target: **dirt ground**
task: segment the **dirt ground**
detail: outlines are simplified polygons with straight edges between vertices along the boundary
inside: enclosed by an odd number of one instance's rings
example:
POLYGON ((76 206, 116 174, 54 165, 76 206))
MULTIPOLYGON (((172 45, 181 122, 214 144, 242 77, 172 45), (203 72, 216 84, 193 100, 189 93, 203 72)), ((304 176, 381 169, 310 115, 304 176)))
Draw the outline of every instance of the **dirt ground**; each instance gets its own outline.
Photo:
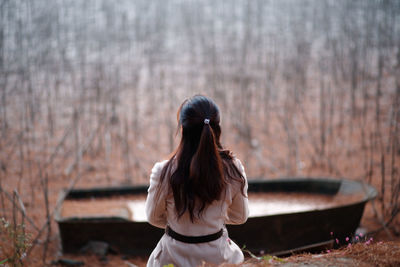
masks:
POLYGON ((355 244, 344 248, 325 252, 320 254, 306 254, 294 255, 287 258, 276 258, 266 257, 260 260, 250 259, 240 266, 285 266, 289 267, 316 266, 358 266, 362 267, 373 266, 400 266, 400 242, 379 242, 371 243, 366 242, 355 244))

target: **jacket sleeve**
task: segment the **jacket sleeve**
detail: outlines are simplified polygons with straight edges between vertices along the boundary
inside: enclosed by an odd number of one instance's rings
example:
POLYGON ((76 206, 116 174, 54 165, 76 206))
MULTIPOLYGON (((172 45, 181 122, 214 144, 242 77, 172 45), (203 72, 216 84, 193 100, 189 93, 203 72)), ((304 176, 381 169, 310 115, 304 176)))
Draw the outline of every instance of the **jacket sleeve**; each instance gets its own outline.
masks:
POLYGON ((166 200, 167 191, 162 189, 158 197, 156 194, 156 192, 159 185, 161 172, 163 168, 165 162, 157 162, 152 169, 150 177, 150 185, 148 189, 148 193, 145 204, 145 209, 148 222, 153 225, 160 228, 165 228, 167 223, 166 200))
POLYGON ((239 182, 237 186, 239 190, 234 190, 234 195, 233 195, 231 204, 228 208, 226 224, 242 224, 246 222, 249 215, 248 198, 247 192, 248 188, 248 184, 244 168, 240 161, 236 158, 236 165, 243 176, 245 180, 244 192, 242 193, 239 182))

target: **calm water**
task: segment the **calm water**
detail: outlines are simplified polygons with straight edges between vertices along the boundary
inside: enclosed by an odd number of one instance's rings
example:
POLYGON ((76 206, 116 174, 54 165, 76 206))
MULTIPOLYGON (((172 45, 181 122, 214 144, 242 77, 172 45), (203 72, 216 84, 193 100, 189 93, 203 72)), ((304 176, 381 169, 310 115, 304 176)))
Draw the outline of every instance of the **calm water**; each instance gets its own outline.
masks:
MULTIPOLYGON (((254 217, 289 213, 300 212, 323 209, 351 202, 360 198, 360 196, 343 196, 345 195, 332 196, 298 193, 258 193, 256 194, 249 194, 249 203, 250 217, 254 217)), ((63 206, 62 217, 91 217, 112 216, 123 217, 135 221, 142 222, 146 221, 145 206, 145 198, 139 197, 132 199, 101 199, 73 201, 66 201, 63 206)))
MULTIPOLYGON (((307 194, 297 194, 270 193, 261 193, 259 194, 249 194, 249 217, 253 217, 300 212, 322 209, 334 206, 341 203, 344 199, 331 196, 307 194)), ((146 219, 143 200, 138 200, 136 201, 129 201, 127 205, 134 221, 146 221, 146 219)))

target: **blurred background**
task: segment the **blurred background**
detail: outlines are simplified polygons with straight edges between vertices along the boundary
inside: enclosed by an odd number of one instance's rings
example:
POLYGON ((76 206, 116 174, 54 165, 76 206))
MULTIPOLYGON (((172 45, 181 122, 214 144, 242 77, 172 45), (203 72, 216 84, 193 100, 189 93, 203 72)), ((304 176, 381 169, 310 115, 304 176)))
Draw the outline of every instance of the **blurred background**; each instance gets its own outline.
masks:
POLYGON ((343 0, 339 1, 299 0, 219 0, 118 0, 0 0, 0 217, 15 221, 24 220, 34 245, 27 252, 27 257, 49 260, 59 251, 57 232, 51 218, 61 188, 147 184, 151 168, 155 162, 167 158, 178 143, 176 112, 183 100, 196 94, 204 94, 214 99, 222 110, 222 144, 244 162, 248 178, 268 179, 285 176, 319 176, 344 177, 372 183, 380 191, 373 216, 395 236, 400 233, 398 221, 400 184, 400 0, 343 0))

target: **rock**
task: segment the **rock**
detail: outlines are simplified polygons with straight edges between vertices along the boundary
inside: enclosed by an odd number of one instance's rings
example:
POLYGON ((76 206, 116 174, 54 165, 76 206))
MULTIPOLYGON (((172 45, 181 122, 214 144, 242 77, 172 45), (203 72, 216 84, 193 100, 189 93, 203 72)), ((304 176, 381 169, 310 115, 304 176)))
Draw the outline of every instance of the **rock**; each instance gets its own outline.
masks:
POLYGON ((104 257, 107 253, 109 249, 109 244, 105 242, 101 241, 89 241, 85 246, 81 248, 80 252, 83 253, 92 253, 98 256, 104 257))
POLYGON ((138 267, 138 266, 134 264, 127 261, 124 262, 128 265, 126 266, 133 267, 138 267))
POLYGON ((62 258, 63 259, 59 259, 55 262, 53 262, 53 263, 63 266, 84 266, 84 262, 83 261, 79 261, 70 259, 62 258))

